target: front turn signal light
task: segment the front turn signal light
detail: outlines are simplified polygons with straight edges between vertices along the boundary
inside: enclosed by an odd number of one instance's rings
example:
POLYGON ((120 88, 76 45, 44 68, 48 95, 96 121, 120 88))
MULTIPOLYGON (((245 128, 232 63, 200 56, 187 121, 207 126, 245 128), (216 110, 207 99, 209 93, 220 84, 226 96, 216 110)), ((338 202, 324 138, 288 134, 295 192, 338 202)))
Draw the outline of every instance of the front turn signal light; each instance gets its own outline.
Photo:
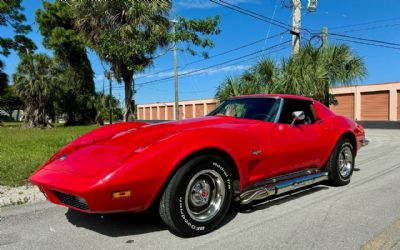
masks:
POLYGON ((130 197, 132 192, 129 190, 125 190, 127 191, 120 191, 114 192, 112 193, 112 197, 113 199, 126 198, 130 197))

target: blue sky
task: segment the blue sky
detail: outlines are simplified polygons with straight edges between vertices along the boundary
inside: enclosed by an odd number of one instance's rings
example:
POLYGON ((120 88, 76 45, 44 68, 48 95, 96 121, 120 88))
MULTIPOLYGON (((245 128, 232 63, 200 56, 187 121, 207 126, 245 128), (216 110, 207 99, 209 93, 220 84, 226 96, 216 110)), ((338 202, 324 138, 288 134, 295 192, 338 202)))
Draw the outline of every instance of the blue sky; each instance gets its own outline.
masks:
MULTIPOLYGON (((203 58, 182 53, 178 53, 178 62, 182 73, 209 67, 197 74, 179 79, 179 94, 181 100, 187 100, 213 97, 217 87, 227 75, 238 75, 264 56, 270 56, 278 61, 283 57, 289 56, 291 52, 290 46, 282 46, 268 52, 258 54, 215 67, 210 66, 216 65, 280 43, 291 39, 290 34, 286 33, 271 39, 267 38, 285 31, 281 28, 214 4, 206 0, 173 0, 174 6, 173 15, 191 18, 203 18, 207 16, 219 15, 221 19, 220 27, 222 31, 220 35, 212 37, 216 46, 208 51, 211 57, 225 51, 258 41, 252 45, 236 51, 188 65, 189 63, 203 58)), ((308 13, 306 9, 307 0, 302 0, 302 27, 316 32, 321 30, 322 26, 327 26, 329 32, 400 44, 400 0, 387 0, 383 1, 375 0, 319 0, 316 12, 308 13)), ((170 101, 174 101, 173 84, 173 79, 149 83, 147 82, 172 76, 173 54, 169 52, 155 61, 154 65, 136 77, 137 91, 135 96, 137 104, 170 101)), ((348 43, 356 54, 364 58, 368 71, 368 76, 357 84, 379 83, 394 81, 400 81, 400 50, 353 43, 348 43)), ((281 0, 225 0, 231 3, 256 12, 291 25, 291 11, 283 6, 281 0)), ((52 53, 45 50, 41 44, 42 38, 34 19, 34 13, 38 8, 42 8, 41 1, 35 0, 23 0, 24 12, 33 31, 28 35, 38 46, 38 52, 52 53)), ((103 90, 103 69, 98 58, 94 52, 89 51, 89 55, 95 75, 96 90, 103 90)), ((18 56, 14 53, 6 58, 0 57, 6 64, 6 72, 10 75, 14 72, 19 60, 18 56)), ((122 85, 113 82, 113 95, 122 101, 124 96, 122 85)), ((1 36, 12 36, 11 30, 1 27, 1 36)), ((339 43, 332 35, 328 37, 329 43, 339 43)), ((104 82, 106 88, 108 92, 108 83, 104 82)), ((309 37, 304 33, 305 38, 309 37)))

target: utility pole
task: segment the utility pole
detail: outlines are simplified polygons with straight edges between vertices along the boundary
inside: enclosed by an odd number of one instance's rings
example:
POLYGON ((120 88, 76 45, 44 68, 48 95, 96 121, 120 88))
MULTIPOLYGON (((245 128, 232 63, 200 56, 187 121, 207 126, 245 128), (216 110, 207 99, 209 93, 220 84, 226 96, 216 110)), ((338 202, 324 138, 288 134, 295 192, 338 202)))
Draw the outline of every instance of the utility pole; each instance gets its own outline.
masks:
POLYGON ((327 27, 323 27, 322 30, 322 45, 323 49, 326 49, 328 46, 328 29, 327 27))
POLYGON ((292 54, 296 54, 299 52, 300 48, 300 39, 301 19, 301 0, 292 0, 293 7, 292 14, 292 32, 291 30, 292 38, 292 54))
POLYGON ((109 81, 109 116, 110 124, 112 124, 112 100, 113 102, 112 93, 112 79, 111 72, 109 71, 107 71, 107 77, 109 81))
MULTIPOLYGON (((328 29, 327 27, 323 27, 322 30, 322 49, 325 50, 327 49, 328 45, 328 29)), ((327 82, 325 88, 325 98, 324 103, 328 108, 330 105, 330 84, 331 83, 327 82)))
POLYGON ((178 75, 177 56, 177 50, 175 34, 176 30, 176 25, 177 21, 176 20, 172 20, 173 26, 174 42, 173 40, 174 46, 173 44, 174 64, 174 83, 175 101, 175 120, 179 120, 179 106, 178 87, 178 75))

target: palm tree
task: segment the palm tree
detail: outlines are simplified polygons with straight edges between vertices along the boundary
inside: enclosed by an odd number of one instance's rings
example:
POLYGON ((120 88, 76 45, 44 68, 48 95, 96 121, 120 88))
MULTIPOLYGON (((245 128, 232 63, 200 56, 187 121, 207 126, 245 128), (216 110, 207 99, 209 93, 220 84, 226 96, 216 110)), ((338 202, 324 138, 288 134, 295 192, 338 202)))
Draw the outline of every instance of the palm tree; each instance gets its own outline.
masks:
POLYGON ((342 85, 350 85, 355 81, 361 79, 366 76, 367 72, 365 65, 361 57, 354 54, 348 46, 343 44, 330 46, 321 49, 312 47, 310 44, 306 44, 299 53, 287 59, 282 59, 280 64, 276 64, 272 59, 262 59, 236 79, 226 78, 222 84, 217 88, 216 98, 223 100, 229 97, 241 94, 264 93, 277 93, 294 94, 308 96, 320 101, 328 106, 335 103, 333 96, 329 94, 329 88, 333 86, 342 85), (236 93, 232 90, 236 88, 236 93))
POLYGON ((274 61, 270 58, 264 58, 260 60, 253 66, 248 70, 242 74, 241 79, 243 83, 243 88, 249 90, 245 91, 250 94, 253 93, 272 93, 276 92, 279 86, 279 82, 280 76, 279 68, 274 61))
POLYGON ((351 85, 355 81, 363 79, 367 74, 367 70, 364 62, 362 58, 352 52, 349 46, 343 44, 326 47, 328 48, 322 50, 322 57, 325 64, 326 70, 329 78, 329 82, 325 83, 325 99, 324 103, 329 106, 331 98, 329 94, 329 87, 340 85, 351 85))
POLYGON ((361 57, 357 56, 351 51, 350 47, 344 44, 336 45, 332 45, 321 49, 312 47, 309 43, 302 48, 298 54, 288 59, 283 59, 281 64, 283 75, 283 92, 288 93, 304 95, 309 96, 321 101, 327 106, 335 101, 329 93, 329 88, 338 85, 350 85, 355 81, 361 79, 366 76, 367 72, 365 65, 361 57))
POLYGON ((273 93, 277 92, 280 86, 279 83, 280 76, 279 69, 272 59, 268 58, 259 60, 255 65, 251 67, 241 75, 236 77, 230 76, 226 77, 221 85, 217 89, 215 96, 221 101, 225 100, 231 96, 235 96, 248 94, 263 93, 273 93))
POLYGON ((223 101, 232 96, 236 96, 244 94, 242 91, 240 84, 240 81, 239 77, 230 76, 226 76, 224 80, 220 86, 218 86, 215 96, 219 101, 223 101))
POLYGON ((37 54, 33 55, 29 54, 21 54, 21 61, 17 67, 16 71, 13 75, 13 80, 16 93, 23 101, 25 107, 24 114, 24 119, 25 123, 28 127, 45 126, 50 125, 48 119, 54 111, 54 106, 53 104, 56 98, 58 91, 58 78, 54 72, 54 67, 52 59, 45 54, 37 54))

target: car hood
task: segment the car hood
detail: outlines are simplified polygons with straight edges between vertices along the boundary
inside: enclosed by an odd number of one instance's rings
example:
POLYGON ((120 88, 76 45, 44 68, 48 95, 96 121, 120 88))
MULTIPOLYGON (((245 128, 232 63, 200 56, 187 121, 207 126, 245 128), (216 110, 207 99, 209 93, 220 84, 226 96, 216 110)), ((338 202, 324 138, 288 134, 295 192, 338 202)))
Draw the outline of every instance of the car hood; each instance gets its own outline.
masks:
POLYGON ((44 168, 50 170, 67 172, 76 175, 88 177, 104 177, 120 166, 124 160, 143 151, 150 146, 175 135, 186 131, 209 127, 218 128, 247 127, 249 124, 259 122, 254 120, 237 119, 232 117, 217 116, 211 117, 206 117, 154 124, 149 124, 116 132, 114 131, 106 136, 103 134, 86 138, 85 137, 78 139, 83 143, 76 143, 72 142, 73 147, 68 145, 68 150, 61 150, 52 160, 45 164, 44 168))

